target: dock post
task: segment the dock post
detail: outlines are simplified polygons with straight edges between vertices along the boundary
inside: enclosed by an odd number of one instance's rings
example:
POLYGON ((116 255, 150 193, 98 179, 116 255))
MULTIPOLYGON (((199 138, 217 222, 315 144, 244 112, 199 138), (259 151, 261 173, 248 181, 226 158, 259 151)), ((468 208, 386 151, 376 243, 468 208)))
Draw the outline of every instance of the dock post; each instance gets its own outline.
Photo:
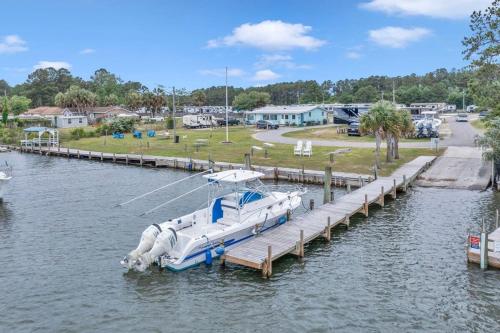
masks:
POLYGON ((245 161, 245 169, 247 170, 251 170, 251 157, 249 153, 245 153, 244 155, 245 161))
POLYGON ((70 151, 68 147, 67 150, 67 158, 70 158, 70 151))
POLYGON ((290 221, 291 217, 291 211, 292 210, 288 209, 286 215, 287 221, 290 221))
POLYGON ((80 152, 81 151, 77 150, 77 158, 80 159, 80 152))
POLYGON ((314 199, 310 199, 309 206, 309 210, 313 210, 314 208, 314 199))
POLYGON ((299 240, 296 244, 296 248, 295 253, 298 257, 304 257, 304 231, 301 229, 300 231, 299 240))
POLYGON ((324 190, 323 205, 332 201, 331 188, 332 174, 332 170, 331 166, 327 166, 325 167, 324 180, 324 190))
POLYGON ((141 154, 140 159, 140 165, 142 168, 143 164, 143 154, 141 154))
POLYGON ((116 155, 117 154, 113 153, 113 163, 116 163, 116 155))
POLYGON ((277 182, 279 179, 279 172, 277 167, 275 167, 274 170, 274 176, 273 174, 274 178, 274 182, 275 181, 277 182))
POLYGON ((271 276, 272 272, 272 246, 270 245, 268 245, 268 251, 266 260, 264 262, 262 273, 264 278, 268 278, 271 276))
POLYGON ((101 162, 105 161, 104 160, 103 156, 103 152, 101 152, 101 162))
POLYGON ((351 184, 349 183, 346 184, 347 188, 347 193, 351 193, 351 184))
POLYGON ((403 191, 406 192, 407 190, 407 184, 406 175, 403 175, 403 191))
POLYGON ((327 218, 327 226, 325 227, 324 236, 329 242, 331 239, 331 218, 329 215, 327 218))
POLYGON ((363 207, 364 213, 365 216, 368 217, 368 196, 369 195, 365 194, 365 198, 363 207))
POLYGON ((359 187, 361 188, 363 185, 363 181, 361 176, 360 175, 358 179, 359 181, 359 187))
POLYGON ((92 154, 90 150, 88 153, 88 159, 91 160, 92 158, 92 154))
POLYGON ((396 184, 396 179, 393 179, 393 187, 392 191, 393 189, 392 193, 393 191, 392 195, 393 199, 396 199, 396 196, 397 192, 396 194, 397 189, 396 184))
POLYGON ((347 229, 349 228, 350 223, 350 219, 349 215, 346 215, 345 218, 344 223, 347 229))
POLYGON ((384 207, 384 198, 385 194, 384 191, 384 186, 381 186, 381 193, 379 199, 379 203, 381 207, 384 207))
POLYGON ((129 159, 128 155, 126 155, 126 157, 125 161, 126 165, 128 165, 129 159))
POLYGON ((485 228, 484 220, 483 218, 482 225, 480 236, 480 268, 484 270, 485 269, 487 269, 488 265, 488 235, 485 228))

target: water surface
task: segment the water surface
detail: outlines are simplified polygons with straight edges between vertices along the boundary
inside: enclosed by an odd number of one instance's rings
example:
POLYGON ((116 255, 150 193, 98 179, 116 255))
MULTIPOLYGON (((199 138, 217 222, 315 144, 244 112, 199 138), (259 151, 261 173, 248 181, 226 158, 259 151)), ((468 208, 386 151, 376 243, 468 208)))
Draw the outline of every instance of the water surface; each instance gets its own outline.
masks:
MULTIPOLYGON (((10 153, 0 155, 0 163, 7 159, 14 166, 15 176, 0 207, 0 332, 77 332, 113 331, 130 332, 212 332, 217 331, 240 332, 271 331, 277 332, 378 331, 500 331, 500 270, 481 271, 476 265, 466 263, 464 249, 467 228, 476 228, 482 217, 493 223, 494 208, 500 206, 500 197, 491 192, 477 192, 421 188, 415 188, 395 201, 388 200, 385 209, 372 208, 368 220, 362 217, 354 218, 349 230, 340 228, 335 231, 330 244, 320 239, 307 246, 304 261, 288 255, 273 264, 273 276, 265 281, 257 271, 231 265, 222 268, 217 263, 178 273, 153 269, 145 273, 125 272, 119 264, 120 258, 137 245, 141 232, 150 224, 194 210, 206 201, 206 193, 195 194, 144 218, 139 214, 203 182, 196 178, 175 189, 159 193, 125 208, 113 208, 115 204, 187 175, 179 171, 140 168, 25 154, 10 153)), ((311 187, 308 197, 320 202, 322 193, 321 187, 311 187)))

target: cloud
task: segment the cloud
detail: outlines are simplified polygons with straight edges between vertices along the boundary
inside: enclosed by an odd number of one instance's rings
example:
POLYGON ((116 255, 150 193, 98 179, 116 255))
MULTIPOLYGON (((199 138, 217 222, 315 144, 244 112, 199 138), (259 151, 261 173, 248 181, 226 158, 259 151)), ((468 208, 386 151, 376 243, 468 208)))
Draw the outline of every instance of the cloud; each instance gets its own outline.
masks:
POLYGON ((280 54, 265 54, 260 56, 258 60, 254 65, 257 68, 262 69, 267 68, 271 66, 276 67, 290 69, 309 69, 313 67, 306 64, 296 64, 293 60, 292 55, 280 54))
POLYGON ((302 24, 294 24, 288 23, 278 20, 267 20, 256 24, 246 23, 239 26, 232 30, 232 34, 218 39, 214 39, 207 42, 207 47, 212 48, 224 46, 236 46, 240 45, 267 50, 287 50, 299 48, 307 50, 315 50, 323 45, 327 42, 308 35, 312 29, 310 26, 306 26, 302 24))
POLYGON ((256 72, 252 79, 252 80, 257 81, 269 81, 274 80, 282 76, 278 74, 269 69, 264 69, 266 70, 260 70, 256 72))
POLYGON ((20 52, 27 51, 28 47, 26 46, 26 42, 16 35, 8 35, 3 37, 0 41, 0 54, 12 54, 20 52))
MULTIPOLYGON (((219 68, 215 69, 205 69, 198 71, 203 75, 214 76, 221 77, 225 77, 225 68, 219 68)), ((228 68, 228 77, 239 77, 245 75, 244 71, 238 68, 228 68)))
POLYGON ((349 51, 344 55, 349 59, 355 59, 353 60, 361 58, 361 54, 359 52, 353 51, 349 51))
POLYGON ((43 69, 52 67, 53 68, 57 70, 62 68, 69 69, 71 68, 71 65, 69 63, 62 61, 40 61, 35 65, 32 67, 35 69, 43 69))
POLYGON ((490 4, 492 0, 369 0, 371 1, 360 4, 360 7, 368 10, 379 11, 389 14, 402 15, 416 15, 433 17, 438 18, 459 19, 468 17, 474 10, 480 10, 485 8, 490 4))
POLYGON ((96 50, 91 48, 86 48, 82 50, 78 53, 83 54, 91 54, 96 52, 96 50))
POLYGON ((423 28, 405 28, 388 26, 383 28, 369 31, 370 40, 382 46, 394 48, 402 48, 406 47, 410 43, 418 41, 427 36, 431 34, 430 30, 423 28))

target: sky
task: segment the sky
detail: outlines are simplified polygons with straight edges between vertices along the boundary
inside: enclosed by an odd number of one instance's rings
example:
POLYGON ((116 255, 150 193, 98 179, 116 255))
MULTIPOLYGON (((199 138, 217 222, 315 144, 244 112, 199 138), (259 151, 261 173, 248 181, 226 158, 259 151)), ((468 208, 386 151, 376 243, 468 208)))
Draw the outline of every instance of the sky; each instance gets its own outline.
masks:
POLYGON ((157 85, 181 87, 191 89, 225 84, 225 69, 227 65, 229 85, 247 87, 285 81, 306 80, 336 80, 381 75, 422 74, 440 68, 461 68, 467 64, 463 59, 461 41, 469 32, 469 17, 472 11, 486 8, 493 0, 282 0, 266 1, 186 0, 180 1, 142 0, 58 0, 2 0, 0 27, 0 79, 4 79, 12 85, 24 82, 33 69, 46 67, 67 68, 75 75, 88 79, 96 69, 105 68, 127 81, 140 81, 151 88, 157 85))

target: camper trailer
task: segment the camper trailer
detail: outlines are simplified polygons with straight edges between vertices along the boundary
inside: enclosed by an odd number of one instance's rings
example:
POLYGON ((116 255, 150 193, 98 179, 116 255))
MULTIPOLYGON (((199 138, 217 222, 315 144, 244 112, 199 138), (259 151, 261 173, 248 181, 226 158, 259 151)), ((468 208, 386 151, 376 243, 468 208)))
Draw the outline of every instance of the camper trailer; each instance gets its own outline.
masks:
POLYGON ((201 128, 215 126, 217 125, 217 123, 213 116, 209 114, 198 114, 196 115, 187 115, 183 116, 183 126, 187 128, 201 128))

